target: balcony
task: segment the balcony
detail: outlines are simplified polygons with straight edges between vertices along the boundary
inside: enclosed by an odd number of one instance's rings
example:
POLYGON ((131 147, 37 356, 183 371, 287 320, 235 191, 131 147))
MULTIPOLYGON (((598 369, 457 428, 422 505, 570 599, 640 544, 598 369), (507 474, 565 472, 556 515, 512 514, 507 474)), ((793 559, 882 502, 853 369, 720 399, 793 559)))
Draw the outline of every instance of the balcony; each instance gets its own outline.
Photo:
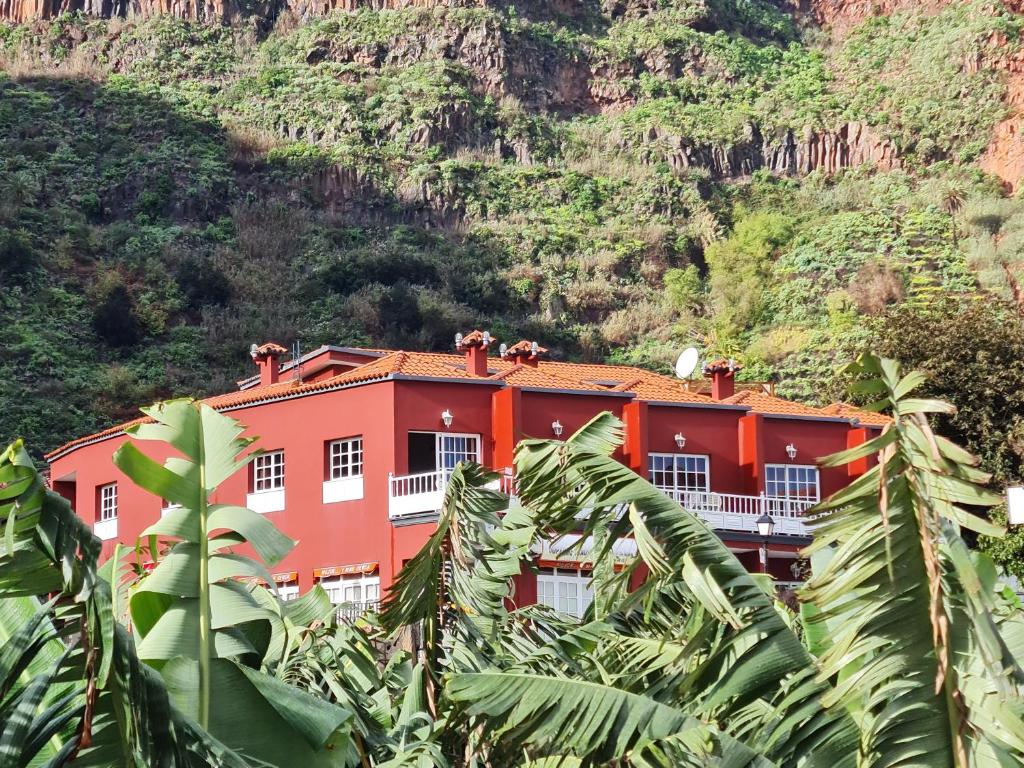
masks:
POLYGON ((377 613, 380 609, 380 602, 375 600, 374 601, 356 602, 348 602, 337 606, 336 613, 338 623, 353 623, 368 613, 377 613))
MULTIPOLYGON (((429 514, 439 514, 452 470, 448 469, 401 476, 389 475, 388 485, 389 491, 389 519, 395 520, 429 514)), ((506 470, 499 479, 493 482, 490 487, 514 498, 514 482, 510 470, 506 470)))
POLYGON ((756 520, 766 513, 775 520, 775 534, 810 536, 810 530, 801 514, 815 504, 817 500, 770 497, 763 494, 759 496, 689 491, 660 487, 663 492, 676 501, 685 509, 692 512, 716 529, 758 533, 756 520))
MULTIPOLYGON (((775 534, 809 536, 810 530, 803 515, 804 511, 818 502, 814 499, 799 499, 694 491, 655 486, 686 509, 697 515, 716 529, 758 533, 756 520, 764 514, 769 514, 775 521, 775 534)), ((389 475, 389 517, 394 520, 438 513, 441 508, 451 469, 401 476, 389 475)), ((515 498, 515 479, 507 467, 491 488, 515 498)), ((580 517, 588 517, 585 511, 580 517)))

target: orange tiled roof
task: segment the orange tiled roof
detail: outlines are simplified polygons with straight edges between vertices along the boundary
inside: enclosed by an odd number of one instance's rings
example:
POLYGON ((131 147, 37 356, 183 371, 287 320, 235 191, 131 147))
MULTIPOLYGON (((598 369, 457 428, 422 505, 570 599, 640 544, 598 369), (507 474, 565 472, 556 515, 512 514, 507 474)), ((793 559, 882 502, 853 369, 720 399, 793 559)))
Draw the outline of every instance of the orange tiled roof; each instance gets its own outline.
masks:
POLYGON ((831 415, 826 413, 821 409, 776 397, 763 392, 752 390, 742 390, 727 398, 722 402, 749 406, 754 412, 769 415, 826 417, 831 415))
POLYGON ((820 410, 826 414, 851 419, 856 419, 861 425, 881 427, 887 426, 892 420, 888 415, 856 407, 847 403, 837 402, 824 407, 820 410))
MULTIPOLYGON (((463 354, 374 350, 383 356, 332 377, 318 381, 304 383, 286 378, 274 384, 252 387, 206 398, 204 402, 219 410, 232 409, 269 401, 314 393, 398 376, 437 378, 484 382, 491 381, 495 384, 586 392, 610 392, 633 393, 640 399, 655 402, 689 403, 713 405, 717 402, 705 394, 687 390, 677 379, 633 366, 542 361, 534 366, 495 356, 488 358, 488 377, 475 376, 466 370, 463 354)), ((866 424, 883 417, 846 406, 851 412, 830 412, 752 391, 742 391, 722 402, 726 404, 746 406, 758 412, 780 415, 829 416, 840 418, 857 418, 866 424)), ((145 421, 144 417, 69 442, 48 454, 46 459, 51 459, 81 445, 121 433, 129 426, 145 421)))
POLYGON ((639 399, 654 402, 713 404, 717 404, 715 400, 706 395, 686 390, 682 385, 674 383, 666 378, 666 383, 650 380, 640 380, 633 383, 624 391, 630 391, 635 393, 639 399))

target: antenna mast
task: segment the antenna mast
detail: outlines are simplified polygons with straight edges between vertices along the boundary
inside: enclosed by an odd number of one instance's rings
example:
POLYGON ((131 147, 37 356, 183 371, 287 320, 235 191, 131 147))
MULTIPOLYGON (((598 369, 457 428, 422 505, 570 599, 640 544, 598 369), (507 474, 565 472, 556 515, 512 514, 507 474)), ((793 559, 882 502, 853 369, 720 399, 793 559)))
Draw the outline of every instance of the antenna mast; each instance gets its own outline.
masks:
POLYGON ((293 376, 293 380, 301 385, 302 381, 301 367, 300 363, 301 359, 301 348, 299 340, 296 339, 292 346, 293 376))

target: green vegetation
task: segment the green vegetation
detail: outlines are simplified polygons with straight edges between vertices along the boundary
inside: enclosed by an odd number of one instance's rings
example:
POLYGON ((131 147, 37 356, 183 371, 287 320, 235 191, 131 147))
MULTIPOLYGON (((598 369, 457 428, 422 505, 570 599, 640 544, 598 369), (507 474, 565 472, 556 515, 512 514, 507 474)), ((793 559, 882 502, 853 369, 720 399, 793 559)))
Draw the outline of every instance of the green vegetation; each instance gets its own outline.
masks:
POLYGON ((1015 261, 1016 204, 971 166, 1005 112, 1001 59, 1015 52, 1021 20, 997 3, 972 0, 929 15, 909 10, 873 19, 834 43, 764 0, 625 1, 582 6, 575 16, 492 7, 362 10, 301 21, 285 13, 273 23, 201 24, 167 18, 103 21, 70 14, 48 23, 0 26, 0 372, 0 435, 25 436, 37 451, 125 418, 140 401, 230 389, 248 370, 245 351, 254 340, 300 341, 305 350, 325 342, 446 349, 456 331, 484 325, 505 341, 535 337, 562 357, 627 361, 662 368, 688 343, 739 357, 749 378, 776 377, 785 395, 824 400, 836 363, 852 357, 890 306, 926 306, 943 293, 1009 295, 1001 261, 1015 261), (763 167, 795 168, 817 138, 856 120, 900 158, 898 171, 859 167, 774 177, 763 167), (949 209, 951 186, 964 203, 949 209))
POLYGON ((334 766, 353 768, 552 765, 669 767, 811 765, 847 768, 887 765, 1005 766, 1024 754, 1024 620, 1020 603, 987 556, 967 550, 960 529, 998 537, 1003 531, 969 511, 997 503, 972 455, 932 430, 925 415, 953 411, 948 404, 915 396, 925 377, 885 359, 864 355, 849 373, 895 420, 883 436, 824 460, 834 466, 875 454, 880 461, 861 478, 815 508, 818 536, 807 551, 815 568, 796 613, 777 599, 769 576, 749 574, 709 526, 613 458, 622 441, 622 422, 605 412, 565 440, 525 440, 515 452, 516 501, 493 489, 494 474, 470 463, 454 470, 434 534, 399 575, 381 614, 340 626, 322 588, 285 603, 259 583, 272 583, 261 562, 233 551, 245 540, 269 564, 292 546, 267 519, 251 511, 207 502, 217 483, 244 466, 241 424, 191 400, 158 404, 134 437, 167 441, 182 454, 157 465, 129 443, 117 452, 118 465, 148 490, 183 505, 148 530, 130 558, 116 554, 97 575, 98 542, 59 496, 48 490, 18 443, 0 458, 0 513, 7 532, 0 547, 0 630, 9 639, 0 658, 0 750, 11 764, 87 765, 334 766), (540 548, 572 531, 592 541, 594 599, 581 620, 540 605, 514 606, 513 579, 540 548), (419 663, 389 644, 416 629, 419 663), (634 536, 638 555, 618 562, 613 544, 622 536, 634 536), (117 621, 128 603, 136 642, 117 621), (158 562, 150 572, 129 566, 143 555, 158 562), (33 595, 43 590, 56 596, 44 605, 33 595))

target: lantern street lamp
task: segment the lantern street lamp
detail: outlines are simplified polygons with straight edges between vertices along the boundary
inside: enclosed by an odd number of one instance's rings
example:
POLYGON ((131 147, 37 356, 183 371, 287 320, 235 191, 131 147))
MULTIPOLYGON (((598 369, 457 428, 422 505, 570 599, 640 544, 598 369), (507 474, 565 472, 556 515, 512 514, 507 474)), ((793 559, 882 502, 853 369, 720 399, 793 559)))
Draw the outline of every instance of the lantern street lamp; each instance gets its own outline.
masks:
POLYGON ((555 420, 551 425, 553 432, 556 437, 560 437, 563 433, 564 429, 563 425, 561 424, 559 420, 555 420))
POLYGON ((446 408, 441 414, 441 419, 446 429, 447 428, 451 428, 453 421, 453 415, 451 411, 446 408))
POLYGON ((760 558, 761 572, 768 573, 768 539, 772 535, 775 525, 774 519, 766 513, 760 516, 756 522, 758 532, 761 538, 760 558))
POLYGON ((681 432, 677 432, 674 437, 675 442, 679 449, 683 449, 686 443, 686 438, 681 432))

